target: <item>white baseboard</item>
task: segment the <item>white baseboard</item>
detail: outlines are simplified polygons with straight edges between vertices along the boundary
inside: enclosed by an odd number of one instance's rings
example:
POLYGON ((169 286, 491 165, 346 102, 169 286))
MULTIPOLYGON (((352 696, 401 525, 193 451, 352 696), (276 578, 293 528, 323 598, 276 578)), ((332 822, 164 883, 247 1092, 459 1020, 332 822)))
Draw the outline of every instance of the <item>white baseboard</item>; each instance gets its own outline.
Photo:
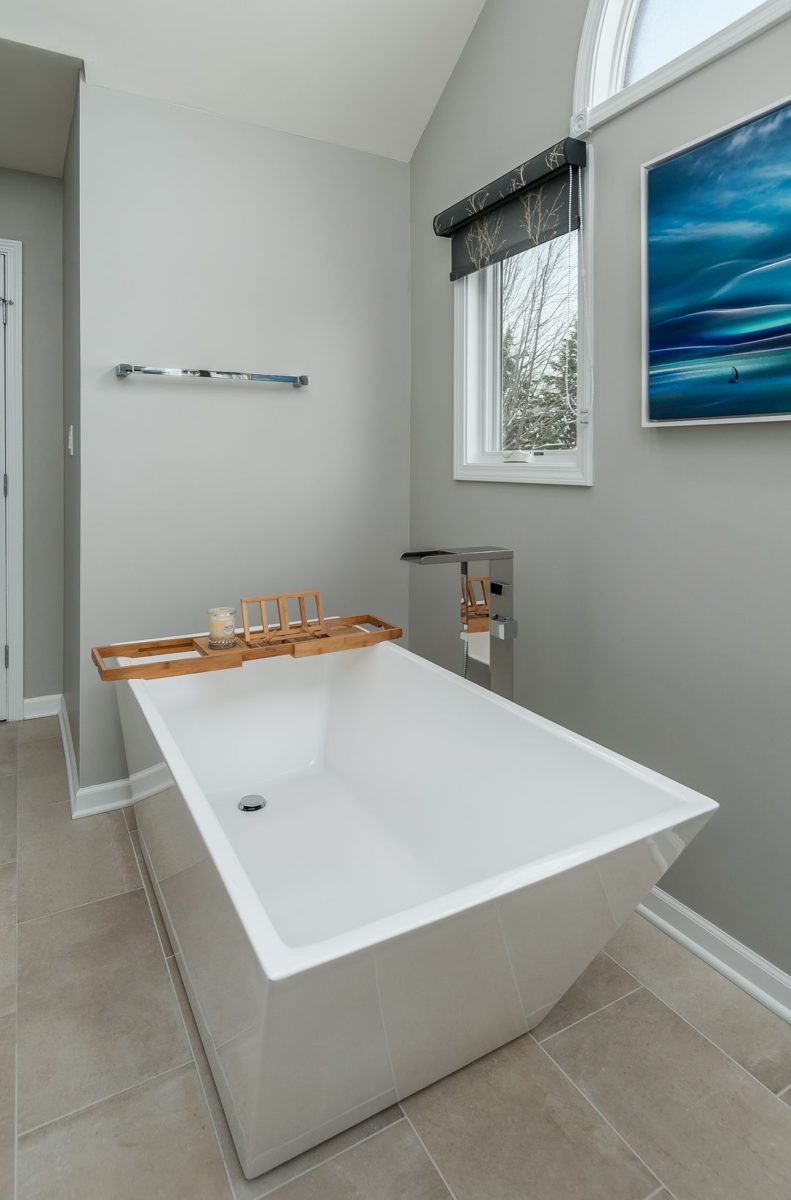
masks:
POLYGON ((40 696, 25 698, 23 702, 23 719, 33 719, 42 717, 59 715, 61 698, 60 694, 40 696))
POLYGON ((72 808, 72 815, 75 819, 80 817, 112 811, 116 809, 127 807, 132 804, 132 796, 128 779, 122 779, 78 788, 72 808))
POLYGON ((791 977, 762 957, 659 888, 654 888, 640 908, 642 915, 743 990, 787 1022, 791 1023, 791 977))
POLYGON ((61 695, 58 714, 59 723, 66 764, 68 787, 72 816, 75 814, 75 804, 76 796, 79 785, 76 757, 71 732, 66 705, 65 698, 61 695))
POLYGON ((148 798, 174 785, 173 778, 165 763, 163 762, 151 767, 132 774, 129 778, 129 783, 132 803, 148 798))
POLYGON ((76 759, 64 697, 59 697, 58 715, 65 757, 72 817, 77 818, 126 807, 135 802, 157 793, 172 785, 172 778, 164 763, 136 773, 128 778, 80 788, 76 759))

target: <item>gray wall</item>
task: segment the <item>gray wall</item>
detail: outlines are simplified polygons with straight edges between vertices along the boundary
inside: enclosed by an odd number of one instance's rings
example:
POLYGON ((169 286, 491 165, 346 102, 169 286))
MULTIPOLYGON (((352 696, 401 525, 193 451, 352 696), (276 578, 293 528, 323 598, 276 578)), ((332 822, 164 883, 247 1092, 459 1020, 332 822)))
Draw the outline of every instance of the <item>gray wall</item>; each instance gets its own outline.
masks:
POLYGON ((63 634, 63 692, 76 753, 79 753, 80 621, 80 282, 79 128, 78 94, 64 163, 63 200, 63 447, 67 444, 69 426, 73 427, 74 454, 65 456, 63 508, 64 549, 63 634))
POLYGON ((62 420, 61 239, 62 181, 28 173, 0 169, 0 237, 23 242, 24 562, 24 696, 29 697, 61 693, 63 542, 62 538, 63 476, 61 442, 62 420))
MULTIPOLYGON (((516 549, 517 698, 522 704, 719 799, 722 809, 664 880, 669 892, 786 970, 791 969, 791 940, 786 919, 791 852, 789 699, 791 695, 791 528, 789 524, 791 424, 652 430, 640 427, 640 164, 787 95, 791 26, 788 22, 613 121, 595 134, 595 481, 592 489, 452 482, 452 290, 448 280, 448 244, 432 236, 432 214, 567 133, 584 1, 489 0, 415 154, 412 166, 412 544, 495 541, 516 549)), ((455 581, 449 585, 449 608, 438 611, 439 586, 425 570, 412 569, 412 647, 439 658, 453 653, 447 631, 454 617, 455 581)))
POLYGON ((409 449, 409 167, 403 163, 229 121, 210 114, 85 85, 80 101, 81 491, 80 783, 84 787, 126 774, 112 693, 89 662, 89 647, 102 642, 204 629, 208 605, 236 603, 241 595, 319 587, 329 612, 371 611, 405 622, 409 575, 397 558, 407 542, 409 449), (309 389, 114 377, 113 364, 122 360, 169 365, 309 373, 309 389))

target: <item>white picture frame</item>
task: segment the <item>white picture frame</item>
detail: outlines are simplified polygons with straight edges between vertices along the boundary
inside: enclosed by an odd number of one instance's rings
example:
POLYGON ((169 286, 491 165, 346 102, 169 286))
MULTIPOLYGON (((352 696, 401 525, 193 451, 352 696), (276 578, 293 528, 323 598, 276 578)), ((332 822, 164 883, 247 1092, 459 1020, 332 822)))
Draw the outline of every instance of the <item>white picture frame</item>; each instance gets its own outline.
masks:
MULTIPOLYGON (((791 129, 791 97, 786 97, 725 125, 712 132, 683 144, 664 154, 641 164, 641 338, 642 376, 641 388, 642 424, 644 428, 682 427, 722 424, 733 425, 791 421, 791 367, 789 368, 787 409, 761 412, 725 413, 710 416, 700 415, 661 417, 653 416, 651 401, 651 326, 649 258, 650 180, 652 171, 689 153, 772 115, 787 111, 791 129)), ((789 180, 791 186, 791 154, 788 154, 789 180)), ((791 253, 791 232, 789 232, 789 253, 791 253)))

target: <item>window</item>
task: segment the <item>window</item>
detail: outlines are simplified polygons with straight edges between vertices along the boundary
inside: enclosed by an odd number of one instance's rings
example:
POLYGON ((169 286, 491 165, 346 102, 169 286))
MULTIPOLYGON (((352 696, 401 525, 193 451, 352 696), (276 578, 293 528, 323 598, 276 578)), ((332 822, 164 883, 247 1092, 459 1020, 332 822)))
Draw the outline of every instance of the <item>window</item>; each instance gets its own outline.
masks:
POLYGON ((454 421, 454 478, 464 480, 585 484, 591 483, 591 391, 587 349, 588 326, 586 298, 585 240, 582 234, 583 182, 588 155, 586 144, 568 137, 434 216, 434 233, 451 241, 451 277, 455 287, 454 421))
POLYGON ((456 430, 455 479, 584 484, 590 482, 588 404, 580 416, 578 357, 580 233, 576 229, 456 281, 456 430))
POLYGON ((580 45, 574 89, 574 111, 571 126, 574 137, 589 132, 618 113, 718 57, 791 15, 791 0, 693 0, 590 0, 580 45))
POLYGON ((704 41, 758 6, 757 0, 697 0, 691 5, 688 0, 641 0, 638 6, 630 41, 623 84, 627 86, 704 41))

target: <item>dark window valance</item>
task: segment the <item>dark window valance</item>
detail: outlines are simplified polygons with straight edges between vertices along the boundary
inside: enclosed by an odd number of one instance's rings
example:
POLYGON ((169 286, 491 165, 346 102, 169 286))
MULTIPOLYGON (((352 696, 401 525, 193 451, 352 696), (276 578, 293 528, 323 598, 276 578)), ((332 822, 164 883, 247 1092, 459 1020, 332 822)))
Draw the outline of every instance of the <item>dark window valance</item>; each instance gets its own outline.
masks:
POLYGON ((451 279, 457 279, 577 228, 580 224, 579 173, 586 161, 586 143, 568 137, 435 216, 433 224, 436 235, 452 238, 452 262, 451 279))

